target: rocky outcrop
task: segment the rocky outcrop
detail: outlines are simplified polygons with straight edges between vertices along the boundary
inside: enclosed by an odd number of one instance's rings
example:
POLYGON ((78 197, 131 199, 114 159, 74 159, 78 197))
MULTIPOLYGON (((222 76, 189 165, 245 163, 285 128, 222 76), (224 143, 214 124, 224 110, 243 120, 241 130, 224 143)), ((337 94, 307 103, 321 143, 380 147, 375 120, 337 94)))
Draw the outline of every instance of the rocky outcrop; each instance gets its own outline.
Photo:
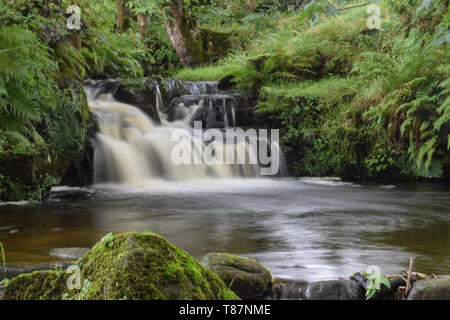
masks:
POLYGON ((193 299, 239 299, 236 295, 232 292, 216 274, 204 267, 195 259, 160 236, 149 232, 137 233, 110 234, 106 236, 75 264, 80 269, 80 288, 69 289, 67 285, 70 275, 62 270, 37 271, 29 274, 22 274, 12 279, 5 290, 3 299, 7 300, 38 299, 57 299, 106 300, 129 299, 151 300, 168 299, 178 300, 193 299))
POLYGON ((407 298, 407 300, 450 300, 450 275, 445 275, 434 279, 420 280, 415 282, 410 293, 407 298))
POLYGON ((88 80, 83 84, 90 89, 90 99, 95 99, 102 94, 111 94, 117 101, 136 106, 149 116, 152 120, 159 124, 160 121, 157 108, 157 101, 158 97, 157 92, 159 84, 159 80, 150 78, 138 78, 140 79, 106 80, 88 80))
POLYGON ((211 253, 202 258, 201 262, 204 266, 213 271, 241 298, 250 298, 260 296, 268 292, 270 289, 272 282, 272 277, 270 272, 263 266, 254 259, 234 255, 225 253, 211 253))
POLYGON ((0 201, 41 200, 47 197, 52 186, 62 183, 65 174, 75 157, 83 148, 88 138, 88 131, 92 124, 86 98, 80 85, 74 84, 64 89, 64 94, 60 96, 54 108, 50 108, 42 115, 42 119, 36 126, 36 137, 27 144, 6 147, 0 153, 0 201))
POLYGON ((189 125, 196 121, 201 121, 204 128, 247 127, 257 127, 264 126, 267 121, 264 115, 255 113, 255 99, 251 96, 235 91, 224 83, 209 81, 181 81, 177 79, 149 78, 113 80, 89 80, 84 83, 89 87, 94 99, 101 94, 109 93, 118 101, 136 106, 157 123, 160 123, 158 108, 167 115, 167 120, 171 122, 183 119, 187 113, 192 114, 189 125), (193 106, 201 106, 193 111, 193 106))
POLYGON ((32 152, 0 152, 0 201, 40 200, 47 197, 52 186, 61 179, 61 174, 67 165, 67 161, 49 148, 40 148, 40 150, 36 150, 32 152))

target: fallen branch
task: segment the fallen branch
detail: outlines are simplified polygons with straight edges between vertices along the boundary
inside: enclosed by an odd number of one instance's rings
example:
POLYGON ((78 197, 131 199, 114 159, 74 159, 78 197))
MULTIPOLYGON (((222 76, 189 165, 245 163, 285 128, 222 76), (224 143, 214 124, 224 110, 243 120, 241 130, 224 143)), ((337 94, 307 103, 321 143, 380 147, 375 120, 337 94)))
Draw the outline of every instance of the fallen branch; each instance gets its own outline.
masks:
POLYGON ((367 6, 371 4, 372 3, 367 3, 359 5, 358 5, 344 8, 338 9, 342 11, 351 9, 356 8, 367 6))
POLYGON ((408 274, 407 280, 406 282, 406 286, 404 294, 404 298, 405 300, 410 291, 411 287, 411 282, 410 284, 411 279, 411 275, 414 262, 414 257, 412 256, 411 255, 410 260, 409 269, 407 274, 408 274))
POLYGON ((414 277, 420 278, 420 280, 431 279, 437 278, 437 276, 433 274, 429 275, 423 274, 424 273, 415 272, 411 272, 411 276, 414 277))

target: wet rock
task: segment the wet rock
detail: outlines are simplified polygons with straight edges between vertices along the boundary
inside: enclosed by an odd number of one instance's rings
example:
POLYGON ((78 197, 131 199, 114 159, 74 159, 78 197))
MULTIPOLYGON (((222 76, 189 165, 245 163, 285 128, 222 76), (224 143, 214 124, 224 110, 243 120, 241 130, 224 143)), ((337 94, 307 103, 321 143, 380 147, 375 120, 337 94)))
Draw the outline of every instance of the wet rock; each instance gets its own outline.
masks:
POLYGON ((80 272, 80 289, 70 289, 66 285, 70 275, 62 270, 38 271, 28 274, 22 274, 12 279, 5 290, 3 299, 8 300, 37 299, 58 299, 105 300, 130 299, 148 300, 167 299, 177 300, 194 299, 239 299, 231 290, 230 291, 218 276, 203 266, 199 262, 182 250, 176 247, 160 236, 149 232, 137 233, 110 234, 106 236, 76 263, 80 272))
POLYGON ((52 256, 58 257, 64 259, 69 259, 76 260, 80 258, 84 255, 89 251, 89 248, 71 247, 67 248, 55 248, 50 250, 49 255, 52 256))
MULTIPOLYGON (((388 288, 383 284, 381 284, 380 291, 376 292, 369 300, 393 300, 397 298, 398 288, 406 285, 406 281, 399 277, 390 280, 390 288, 388 288)), ((368 286, 368 280, 360 273, 356 273, 350 277, 350 280, 356 281, 361 285, 365 292, 368 286)))
POLYGON ((46 149, 42 148, 42 150, 28 153, 0 152, 0 201, 42 200, 48 196, 52 186, 54 185, 67 162, 61 158, 60 162, 58 155, 50 150, 50 148, 46 149))
POLYGON ((303 281, 298 281, 287 279, 282 279, 278 278, 273 280, 273 283, 271 289, 267 298, 278 300, 276 299, 295 299, 295 300, 304 298, 304 292, 303 294, 304 288, 308 287, 308 283, 303 281))
POLYGON ((363 288, 356 281, 346 280, 333 280, 329 281, 324 281, 314 282, 308 285, 306 288, 302 289, 297 293, 297 297, 301 299, 312 300, 360 300, 365 299, 365 292, 363 288))
POLYGON ((236 125, 236 112, 237 106, 235 99, 232 95, 218 94, 204 94, 200 95, 184 95, 174 99, 171 104, 167 109, 168 119, 170 122, 184 119, 189 111, 191 114, 190 125, 193 126, 194 121, 201 121, 203 128, 224 128, 236 125), (194 106, 198 106, 200 107, 194 111, 194 106))
POLYGON ((60 185, 75 186, 85 186, 92 185, 93 181, 94 170, 93 166, 94 160, 94 137, 95 133, 93 129, 91 129, 85 142, 83 149, 74 156, 71 160, 71 162, 67 170, 63 176, 60 185))
POLYGON ((157 106, 157 91, 156 87, 158 84, 157 80, 151 79, 132 79, 130 80, 120 80, 115 91, 113 91, 113 95, 116 100, 120 102, 130 104, 136 106, 149 116, 153 120, 158 123, 160 122, 157 106))
POLYGON ((111 94, 116 101, 136 106, 149 116, 154 122, 159 123, 160 121, 157 108, 157 86, 160 88, 159 79, 147 78, 140 78, 138 79, 122 79, 114 80, 116 79, 100 80, 85 80, 84 85, 90 89, 90 99, 97 99, 102 95, 107 94, 111 94))
POLYGON ((242 298, 249 298, 263 295, 271 289, 272 279, 271 272, 254 259, 234 255, 225 253, 210 253, 202 258, 201 263, 206 267, 215 272, 224 282, 228 286, 239 296, 242 298))
POLYGON ((438 278, 434 279, 420 280, 415 282, 410 293, 409 294, 406 300, 450 300, 450 275, 446 275, 444 276, 439 276, 438 278))

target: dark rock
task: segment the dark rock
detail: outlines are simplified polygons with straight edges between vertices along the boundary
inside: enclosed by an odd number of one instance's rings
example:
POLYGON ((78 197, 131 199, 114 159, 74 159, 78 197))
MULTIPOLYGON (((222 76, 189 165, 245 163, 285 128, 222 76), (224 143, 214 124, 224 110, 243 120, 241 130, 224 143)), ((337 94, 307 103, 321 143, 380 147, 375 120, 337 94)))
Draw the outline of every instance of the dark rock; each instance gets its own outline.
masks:
POLYGON ((273 299, 304 299, 304 290, 308 285, 308 283, 301 281, 297 281, 281 279, 274 279, 268 298, 273 299))
POLYGON ((415 282, 410 293, 407 298, 407 300, 450 300, 450 275, 444 275, 434 279, 420 280, 415 282))
POLYGON ((45 199, 48 195, 52 186, 61 180, 60 175, 67 165, 67 159, 48 148, 43 148, 30 153, 0 152, 0 201, 40 200, 45 199))
POLYGON ((156 87, 158 84, 156 80, 150 79, 135 79, 131 80, 120 80, 117 87, 113 94, 114 98, 118 101, 136 106, 149 116, 153 120, 158 123, 160 122, 157 106, 157 91, 156 87))
POLYGON ((206 267, 215 272, 224 282, 228 286, 239 296, 242 298, 251 298, 263 295, 269 291, 272 283, 272 277, 269 271, 254 259, 223 253, 211 253, 202 258, 201 263, 206 267))
POLYGON ((361 300, 365 299, 365 292, 363 288, 356 281, 346 280, 332 280, 330 281, 324 281, 314 282, 310 284, 304 289, 300 289, 297 295, 300 299, 313 300, 361 300))
POLYGON ((218 89, 221 90, 225 91, 226 90, 231 90, 234 86, 234 84, 233 79, 236 78, 232 75, 228 75, 226 76, 220 80, 217 86, 218 89))
POLYGON ((87 139, 83 150, 78 153, 71 161, 69 167, 62 178, 60 185, 77 186, 87 186, 93 184, 93 174, 94 150, 93 143, 94 145, 93 133, 91 133, 89 139, 87 139))

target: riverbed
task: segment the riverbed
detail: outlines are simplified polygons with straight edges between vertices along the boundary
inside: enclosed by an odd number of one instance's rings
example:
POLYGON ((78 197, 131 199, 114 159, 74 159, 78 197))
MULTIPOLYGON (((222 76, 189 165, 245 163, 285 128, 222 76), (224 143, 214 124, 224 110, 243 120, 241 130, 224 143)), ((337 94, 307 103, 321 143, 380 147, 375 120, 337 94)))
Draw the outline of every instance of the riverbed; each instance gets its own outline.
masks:
POLYGON ((0 241, 5 246, 7 266, 32 266, 65 260, 48 254, 52 248, 91 247, 108 232, 152 231, 160 234, 198 259, 210 252, 226 252, 255 258, 270 269, 274 277, 307 282, 348 277, 354 272, 364 272, 369 265, 379 265, 383 274, 397 274, 408 267, 410 255, 415 255, 415 270, 425 273, 450 274, 450 185, 434 183, 414 183, 391 185, 351 183, 332 178, 294 178, 278 179, 257 178, 253 179, 209 179, 184 182, 151 181, 141 186, 113 185, 99 185, 85 188, 55 187, 46 201, 33 203, 25 202, 0 204, 0 241))

